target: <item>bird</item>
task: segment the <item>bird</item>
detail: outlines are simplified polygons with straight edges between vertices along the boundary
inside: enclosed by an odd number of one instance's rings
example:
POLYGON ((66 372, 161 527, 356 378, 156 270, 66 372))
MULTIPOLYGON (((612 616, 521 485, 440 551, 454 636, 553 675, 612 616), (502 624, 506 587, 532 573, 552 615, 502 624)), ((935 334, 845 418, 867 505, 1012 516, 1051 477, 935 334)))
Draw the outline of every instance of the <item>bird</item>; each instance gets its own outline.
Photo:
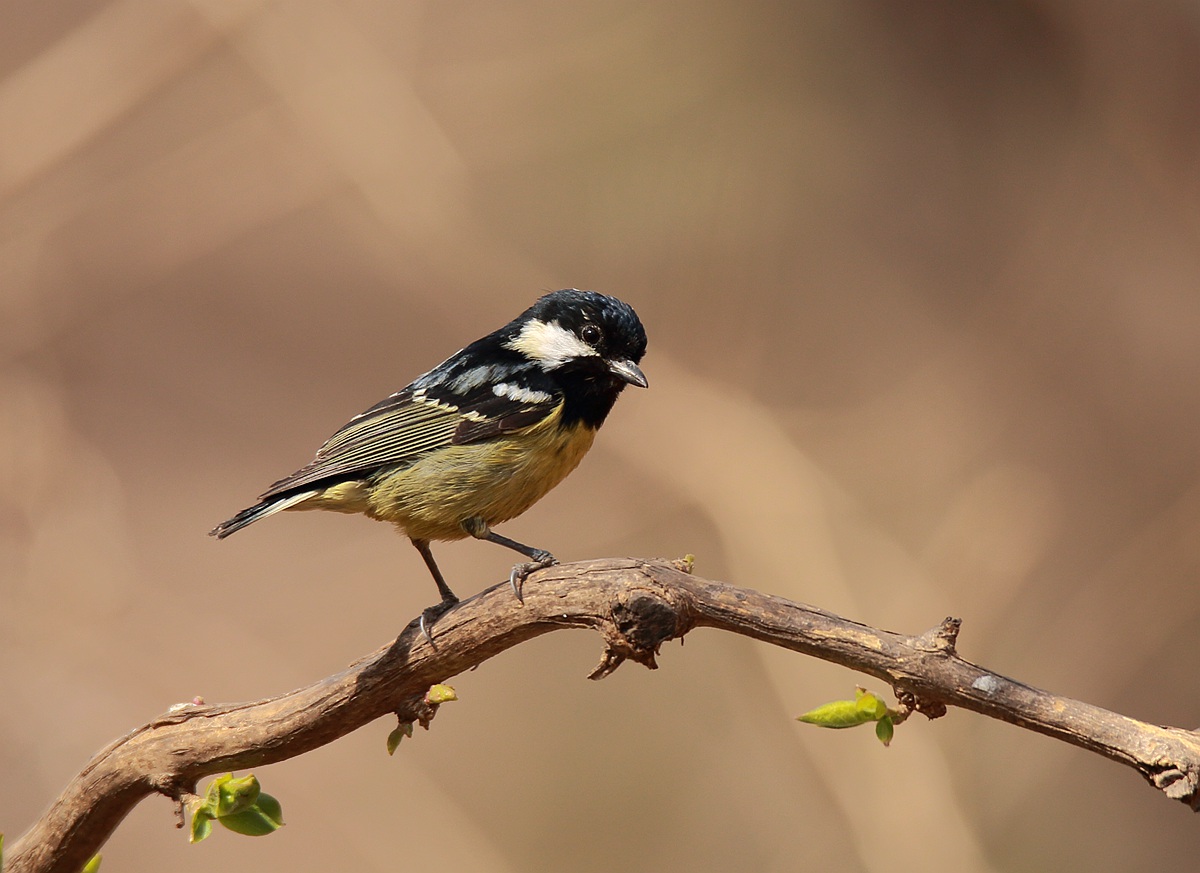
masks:
POLYGON ((519 585, 534 570, 558 563, 551 553, 497 534, 492 528, 525 512, 577 467, 625 386, 648 387, 647 379, 639 366, 648 344, 644 328, 633 308, 619 299, 593 291, 566 289, 545 294, 511 322, 465 347, 396 392, 350 420, 322 445, 311 462, 273 484, 251 505, 209 531, 220 540, 257 521, 284 510, 321 510, 360 514, 392 524, 414 544, 435 581, 441 601, 422 612, 420 628, 428 639, 427 625, 459 602, 435 561, 430 543, 475 538, 510 548, 529 559, 514 566, 508 579, 519 599, 519 585))

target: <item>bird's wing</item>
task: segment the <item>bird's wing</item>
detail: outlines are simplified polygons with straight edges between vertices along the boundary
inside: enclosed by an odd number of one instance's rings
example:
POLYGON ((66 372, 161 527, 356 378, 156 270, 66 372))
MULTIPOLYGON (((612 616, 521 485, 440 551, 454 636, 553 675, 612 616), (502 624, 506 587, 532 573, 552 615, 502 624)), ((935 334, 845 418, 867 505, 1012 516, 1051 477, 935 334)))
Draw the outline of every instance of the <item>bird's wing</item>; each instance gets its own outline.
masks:
POLYGON ((313 461, 291 475, 273 484, 260 498, 264 500, 319 483, 357 478, 386 467, 404 466, 439 448, 476 442, 529 427, 541 421, 559 405, 561 398, 539 392, 535 397, 519 399, 495 395, 486 385, 465 395, 452 395, 447 392, 414 391, 411 386, 386 399, 348 422, 319 449, 313 461))

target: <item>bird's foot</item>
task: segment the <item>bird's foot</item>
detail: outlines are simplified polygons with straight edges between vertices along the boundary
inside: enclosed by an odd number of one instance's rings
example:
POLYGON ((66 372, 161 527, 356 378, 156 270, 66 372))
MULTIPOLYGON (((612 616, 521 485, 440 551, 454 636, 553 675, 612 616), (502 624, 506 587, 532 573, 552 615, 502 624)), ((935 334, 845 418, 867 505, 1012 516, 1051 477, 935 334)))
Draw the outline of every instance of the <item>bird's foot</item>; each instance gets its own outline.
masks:
POLYGON ((523 603, 523 597, 521 587, 528 576, 537 570, 557 564, 557 559, 550 553, 541 549, 533 551, 530 555, 531 561, 514 565, 510 574, 509 581, 513 591, 518 600, 523 603))
POLYGON ((452 600, 448 599, 427 608, 422 612, 419 623, 419 628, 422 635, 429 644, 433 646, 433 641, 428 628, 439 618, 460 602, 456 598, 452 600))

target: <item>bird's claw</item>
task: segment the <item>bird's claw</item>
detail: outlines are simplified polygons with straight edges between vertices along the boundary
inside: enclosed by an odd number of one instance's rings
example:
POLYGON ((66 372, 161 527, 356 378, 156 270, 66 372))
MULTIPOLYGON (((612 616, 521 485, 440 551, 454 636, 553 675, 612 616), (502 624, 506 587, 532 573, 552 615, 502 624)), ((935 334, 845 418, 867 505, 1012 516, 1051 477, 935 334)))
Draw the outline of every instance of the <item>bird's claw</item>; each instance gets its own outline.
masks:
POLYGON ((432 638, 429 632, 429 626, 458 603, 457 599, 452 601, 445 600, 422 611, 419 622, 419 630, 426 641, 432 646, 433 642, 432 638))
POLYGON ((535 571, 558 563, 557 559, 550 553, 543 550, 537 550, 531 555, 532 561, 514 565, 510 573, 509 582, 514 594, 519 602, 523 603, 523 597, 521 587, 526 578, 535 571))

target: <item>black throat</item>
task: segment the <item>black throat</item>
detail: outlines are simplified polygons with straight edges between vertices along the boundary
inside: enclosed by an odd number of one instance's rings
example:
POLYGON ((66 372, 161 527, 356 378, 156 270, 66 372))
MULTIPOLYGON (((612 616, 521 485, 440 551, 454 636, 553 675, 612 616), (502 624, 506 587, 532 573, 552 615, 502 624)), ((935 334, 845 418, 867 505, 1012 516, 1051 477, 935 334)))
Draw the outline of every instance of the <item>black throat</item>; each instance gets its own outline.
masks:
POLYGON ((625 384, 606 371, 602 373, 575 370, 561 373, 558 378, 564 398, 561 426, 567 428, 582 424, 594 430, 599 428, 612 409, 625 384))

